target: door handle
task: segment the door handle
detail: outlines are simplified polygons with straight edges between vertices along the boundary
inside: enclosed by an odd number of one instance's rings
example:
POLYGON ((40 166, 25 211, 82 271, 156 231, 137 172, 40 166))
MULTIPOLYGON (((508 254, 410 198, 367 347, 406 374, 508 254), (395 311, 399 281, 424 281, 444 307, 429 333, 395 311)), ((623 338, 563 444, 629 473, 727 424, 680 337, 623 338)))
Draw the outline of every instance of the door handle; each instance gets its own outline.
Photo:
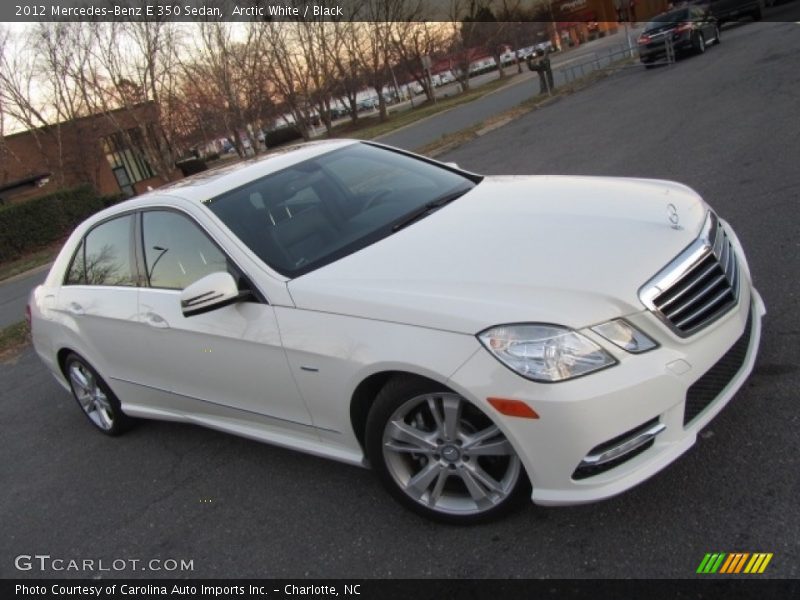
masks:
POLYGON ((149 312, 144 314, 144 319, 146 324, 152 327, 159 328, 169 328, 168 322, 162 317, 155 313, 149 312))
POLYGON ((85 310, 81 305, 76 302, 70 302, 67 308, 68 312, 74 315, 85 315, 85 310))

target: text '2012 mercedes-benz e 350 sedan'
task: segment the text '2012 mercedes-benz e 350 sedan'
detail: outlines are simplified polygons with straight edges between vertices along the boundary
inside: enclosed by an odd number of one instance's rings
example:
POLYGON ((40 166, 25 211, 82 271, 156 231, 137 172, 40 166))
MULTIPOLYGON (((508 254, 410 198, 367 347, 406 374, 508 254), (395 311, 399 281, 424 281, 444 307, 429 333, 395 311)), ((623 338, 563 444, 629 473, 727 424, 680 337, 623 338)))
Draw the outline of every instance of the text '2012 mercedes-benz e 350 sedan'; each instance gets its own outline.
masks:
POLYGON ((484 177, 379 144, 345 140, 308 144, 193 177, 106 209, 77 227, 29 303, 36 352, 99 430, 114 436, 138 417, 190 422, 373 469, 398 501, 425 515, 453 522, 470 522, 497 516, 526 496, 544 506, 588 502, 619 494, 653 475, 692 446, 698 432, 726 405, 753 368, 765 309, 752 283, 744 253, 732 229, 690 188, 668 181, 587 177, 484 177))

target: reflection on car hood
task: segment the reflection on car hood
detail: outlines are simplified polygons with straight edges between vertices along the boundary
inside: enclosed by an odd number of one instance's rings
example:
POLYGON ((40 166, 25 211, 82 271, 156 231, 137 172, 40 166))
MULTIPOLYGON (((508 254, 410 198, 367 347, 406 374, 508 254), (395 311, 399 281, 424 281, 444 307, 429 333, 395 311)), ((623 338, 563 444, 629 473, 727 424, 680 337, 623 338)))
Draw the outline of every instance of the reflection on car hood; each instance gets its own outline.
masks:
POLYGON ((677 183, 652 180, 588 177, 533 176, 529 177, 489 177, 463 197, 417 223, 355 253, 287 283, 296 307, 391 321, 473 334, 496 324, 516 322, 550 322, 579 328, 644 309, 637 296, 640 287, 699 235, 707 208, 695 192, 677 183), (669 220, 668 207, 673 204, 679 220, 676 229, 669 220))

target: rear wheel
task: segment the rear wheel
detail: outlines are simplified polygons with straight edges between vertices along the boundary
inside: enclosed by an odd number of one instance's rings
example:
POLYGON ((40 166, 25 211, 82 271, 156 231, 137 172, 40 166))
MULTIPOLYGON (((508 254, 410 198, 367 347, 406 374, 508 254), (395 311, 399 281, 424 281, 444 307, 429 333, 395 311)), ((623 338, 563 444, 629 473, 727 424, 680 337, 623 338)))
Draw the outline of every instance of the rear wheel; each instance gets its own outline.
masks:
POLYGON ((366 447, 368 457, 383 483, 394 497, 407 507, 427 517, 446 522, 462 524, 488 520, 502 515, 530 495, 530 486, 520 460, 507 438, 488 416, 461 396, 430 381, 408 377, 391 380, 378 395, 367 420, 366 447))
POLYGON ((706 47, 705 40, 703 34, 699 32, 695 33, 695 38, 693 44, 694 49, 697 54, 704 54, 706 47))
POLYGON ((121 434, 131 426, 133 422, 131 418, 125 415, 117 398, 97 372, 82 358, 76 354, 70 352, 65 361, 65 371, 74 397, 89 420, 96 428, 107 435, 114 436, 121 434))

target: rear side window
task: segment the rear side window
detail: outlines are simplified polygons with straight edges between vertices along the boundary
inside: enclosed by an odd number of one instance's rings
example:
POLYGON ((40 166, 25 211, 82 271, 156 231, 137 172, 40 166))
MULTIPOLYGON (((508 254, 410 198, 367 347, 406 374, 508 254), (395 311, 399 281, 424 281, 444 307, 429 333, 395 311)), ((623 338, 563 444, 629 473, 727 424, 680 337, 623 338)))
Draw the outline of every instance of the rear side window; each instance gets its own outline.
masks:
POLYGON ((172 211, 148 211, 143 213, 142 232, 146 273, 151 287, 181 290, 203 277, 214 272, 230 271, 226 256, 195 223, 183 216, 172 211))
MULTIPOLYGON (((132 256, 131 236, 132 216, 126 215, 103 223, 90 231, 87 235, 83 244, 84 248, 84 259, 83 270, 85 274, 81 281, 88 285, 136 286, 136 271, 133 265, 132 256)), ((79 277, 80 266, 77 254, 67 278, 79 277)))
POLYGON ((74 255, 64 282, 65 285, 76 285, 85 284, 86 278, 84 258, 84 248, 83 241, 82 239, 74 255))

